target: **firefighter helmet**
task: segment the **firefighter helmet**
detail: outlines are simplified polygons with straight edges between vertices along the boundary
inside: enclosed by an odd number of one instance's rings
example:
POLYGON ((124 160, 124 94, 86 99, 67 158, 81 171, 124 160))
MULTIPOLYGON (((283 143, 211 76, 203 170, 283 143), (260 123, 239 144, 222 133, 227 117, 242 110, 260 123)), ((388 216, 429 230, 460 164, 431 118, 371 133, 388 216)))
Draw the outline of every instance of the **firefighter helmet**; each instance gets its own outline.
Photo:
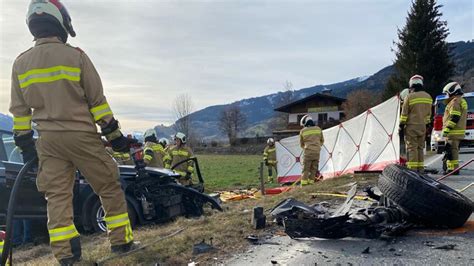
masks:
POLYGON ((64 42, 66 42, 68 34, 74 38, 76 35, 71 22, 71 18, 65 6, 58 0, 32 0, 29 5, 28 9, 26 22, 30 31, 35 38, 41 38, 59 35, 64 42))
POLYGON ((174 138, 176 139, 174 140, 178 139, 182 142, 181 143, 185 144, 187 142, 187 138, 185 134, 180 132, 179 132, 177 133, 176 134, 174 138))
POLYGON ((146 130, 144 134, 144 139, 146 143, 148 141, 153 142, 157 142, 156 133, 155 129, 151 128, 151 129, 146 130))
POLYGON ((169 145, 170 141, 166 138, 160 138, 158 142, 160 144, 164 147, 167 147, 169 145))
POLYGON ((410 89, 406 88, 405 89, 401 91, 399 95, 400 95, 400 100, 403 102, 408 95, 409 94, 409 90, 410 89))
POLYGON ((303 116, 300 121, 300 125, 302 126, 306 126, 309 121, 313 121, 312 117, 311 116, 307 114, 308 115, 303 116))
POLYGON ((155 129, 151 128, 149 129, 147 129, 144 134, 144 138, 152 136, 155 136, 156 138, 156 133, 155 129))
POLYGON ((423 77, 420 75, 415 75, 411 77, 409 81, 409 88, 418 88, 423 87, 423 77))
POLYGON ((444 86, 442 93, 446 94, 449 96, 451 96, 463 94, 462 88, 460 84, 457 82, 451 82, 444 86))
POLYGON ((267 144, 274 144, 275 142, 273 138, 269 138, 267 141, 267 144))

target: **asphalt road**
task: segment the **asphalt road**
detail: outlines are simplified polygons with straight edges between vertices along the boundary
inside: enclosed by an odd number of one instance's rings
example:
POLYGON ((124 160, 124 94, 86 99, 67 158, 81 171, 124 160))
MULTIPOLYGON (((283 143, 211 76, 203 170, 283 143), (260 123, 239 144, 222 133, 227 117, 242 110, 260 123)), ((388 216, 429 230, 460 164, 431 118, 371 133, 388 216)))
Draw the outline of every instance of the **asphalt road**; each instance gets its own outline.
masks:
MULTIPOLYGON (((236 255, 223 264, 228 265, 361 265, 474 265, 474 214, 463 228, 454 230, 424 230, 410 231, 406 236, 394 238, 370 240, 364 239, 348 238, 337 240, 311 239, 294 240, 286 236, 274 236, 267 240, 268 244, 253 246, 245 253, 236 255), (362 252, 368 248, 368 252, 362 252)), ((461 172, 460 176, 449 177, 442 182, 456 189, 461 189, 474 181, 474 163, 461 172)), ((441 170, 441 155, 435 155, 426 161, 429 167, 441 170)), ((474 150, 464 150, 460 157, 461 164, 474 156, 474 150)), ((474 201, 474 186, 462 193, 474 201)), ((432 175, 436 178, 442 175, 432 175)))

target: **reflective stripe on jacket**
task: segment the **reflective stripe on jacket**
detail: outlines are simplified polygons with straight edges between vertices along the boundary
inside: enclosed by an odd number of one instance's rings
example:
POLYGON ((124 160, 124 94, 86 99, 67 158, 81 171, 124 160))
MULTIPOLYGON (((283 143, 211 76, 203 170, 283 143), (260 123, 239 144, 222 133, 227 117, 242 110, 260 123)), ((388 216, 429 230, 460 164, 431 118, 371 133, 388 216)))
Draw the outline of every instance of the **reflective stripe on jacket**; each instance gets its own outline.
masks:
POLYGON ((400 118, 400 124, 415 125, 425 125, 429 123, 431 119, 432 99, 430 95, 424 91, 417 91, 409 94, 405 99, 403 103, 402 110, 400 118))
MULTIPOLYGON (((173 166, 177 163, 186 159, 190 158, 194 156, 192 151, 190 147, 186 146, 182 146, 178 148, 178 146, 172 146, 169 150, 170 162, 169 167, 173 166)), ((185 176, 187 172, 192 173, 194 172, 194 165, 193 161, 189 161, 186 163, 181 164, 175 168, 176 169, 174 170, 183 176, 185 176)))
POLYGON ((268 163, 271 164, 276 164, 276 149, 275 145, 269 146, 271 145, 267 145, 264 150, 263 155, 263 160, 268 160, 268 163))
POLYGON ((319 159, 319 154, 322 146, 324 142, 324 139, 322 131, 318 126, 315 126, 311 127, 305 127, 301 130, 299 135, 300 137, 300 145, 304 152, 304 156, 308 158, 311 157, 318 157, 319 159))
POLYGON ((465 139, 465 134, 467 119, 467 115, 468 105, 466 100, 460 96, 456 96, 450 100, 445 109, 445 112, 443 118, 443 129, 450 128, 447 137, 450 139, 465 139), (453 121, 453 117, 457 117, 456 116, 460 119, 457 122, 453 121))
POLYGON ((38 39, 34 47, 20 55, 14 62, 12 72, 10 111, 14 117, 14 123, 13 130, 18 131, 31 129, 32 120, 34 122, 38 131, 78 131, 97 132, 95 123, 102 125, 109 121, 113 115, 104 95, 101 80, 92 62, 84 52, 61 42, 57 37, 38 39))
POLYGON ((144 160, 147 165, 151 167, 155 167, 162 168, 164 167, 164 159, 167 155, 162 145, 157 143, 151 142, 147 142, 145 143, 144 154, 144 160))

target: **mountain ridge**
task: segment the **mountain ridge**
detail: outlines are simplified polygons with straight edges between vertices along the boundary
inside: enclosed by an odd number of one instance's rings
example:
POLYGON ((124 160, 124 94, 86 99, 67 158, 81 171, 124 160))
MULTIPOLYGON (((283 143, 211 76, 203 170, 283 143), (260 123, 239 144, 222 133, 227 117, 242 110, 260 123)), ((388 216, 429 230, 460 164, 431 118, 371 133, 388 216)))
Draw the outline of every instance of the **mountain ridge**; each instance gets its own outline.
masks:
MULTIPOLYGON (((283 92, 279 91, 274 93, 240 100, 227 104, 213 105, 194 112, 189 115, 191 123, 192 134, 196 136, 200 140, 206 141, 213 140, 224 140, 225 136, 219 131, 218 122, 219 114, 228 106, 235 104, 239 106, 247 119, 247 128, 251 129, 260 128, 266 128, 263 130, 253 130, 250 132, 245 132, 241 135, 248 137, 271 135, 271 127, 263 124, 272 123, 272 119, 275 115, 274 109, 278 106, 279 99, 283 96, 283 92)), ((368 76, 363 76, 331 84, 319 85, 303 88, 293 91, 294 96, 293 100, 297 100, 319 92, 326 88, 332 90, 332 95, 339 97, 344 98, 352 91, 360 89, 367 89, 376 92, 382 92, 385 88, 386 83, 391 75, 396 72, 393 64, 383 68, 372 75, 368 76)), ((452 61, 456 63, 455 73, 455 77, 464 79, 469 78, 470 73, 474 71, 474 42, 468 41, 458 41, 449 45, 452 61)), ((169 127, 161 126, 156 126, 155 128, 160 137, 168 137, 173 134, 173 125, 169 127)))

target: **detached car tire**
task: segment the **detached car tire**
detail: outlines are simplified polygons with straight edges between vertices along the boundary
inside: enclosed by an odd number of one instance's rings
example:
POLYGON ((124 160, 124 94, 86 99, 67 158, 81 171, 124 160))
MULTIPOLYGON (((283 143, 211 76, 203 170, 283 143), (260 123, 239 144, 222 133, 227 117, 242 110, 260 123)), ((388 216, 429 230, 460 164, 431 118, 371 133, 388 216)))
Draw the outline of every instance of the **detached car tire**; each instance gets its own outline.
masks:
POLYGON ((398 165, 393 164, 386 167, 379 179, 378 184, 379 189, 386 197, 394 202, 410 215, 411 219, 415 222, 421 222, 425 224, 440 227, 456 228, 462 226, 473 212, 474 206, 473 202, 469 199, 455 190, 429 177, 410 170, 398 165))

